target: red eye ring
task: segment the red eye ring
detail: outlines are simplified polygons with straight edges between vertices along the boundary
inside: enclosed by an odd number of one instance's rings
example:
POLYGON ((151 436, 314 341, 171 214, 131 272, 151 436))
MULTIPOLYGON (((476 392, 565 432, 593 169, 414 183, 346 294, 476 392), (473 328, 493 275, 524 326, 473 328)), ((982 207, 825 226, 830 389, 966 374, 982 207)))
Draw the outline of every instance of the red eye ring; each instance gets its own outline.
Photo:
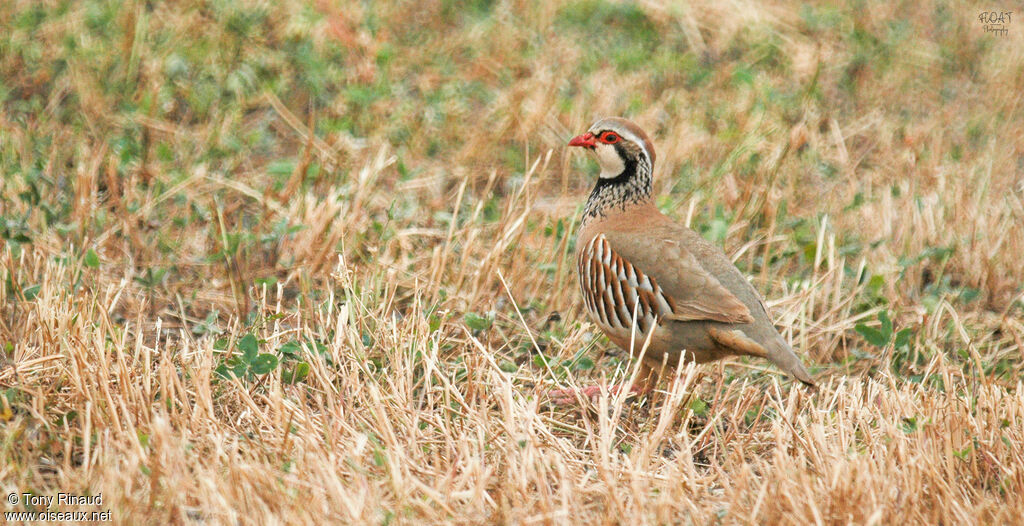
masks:
POLYGON ((620 136, 613 132, 606 132, 601 135, 601 140, 607 144, 612 144, 616 143, 621 139, 620 136))

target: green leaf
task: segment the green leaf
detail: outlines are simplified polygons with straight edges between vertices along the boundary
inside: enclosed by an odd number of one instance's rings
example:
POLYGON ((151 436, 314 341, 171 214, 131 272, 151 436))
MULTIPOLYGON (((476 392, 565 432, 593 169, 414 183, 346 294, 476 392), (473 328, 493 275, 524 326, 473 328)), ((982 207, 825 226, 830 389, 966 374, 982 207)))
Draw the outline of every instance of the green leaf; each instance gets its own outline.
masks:
POLYGON ((594 363, 592 359, 585 356, 580 358, 574 363, 573 368, 578 371, 590 370, 594 367, 594 363))
POLYGON ((35 299, 41 289, 41 285, 37 284, 35 285, 29 286, 23 289, 22 291, 25 301, 31 301, 35 299))
POLYGON ((882 295, 882 290, 885 284, 884 276, 876 274, 872 275, 868 282, 867 288, 871 295, 876 297, 882 295))
POLYGON ((881 331, 885 338, 887 343, 890 338, 891 338, 893 330, 893 325, 890 319, 886 310, 881 310, 878 315, 878 318, 881 324, 881 331))
POLYGON ((70 411, 62 415, 57 418, 55 422, 54 421, 55 426, 62 427, 65 423, 69 424, 77 418, 78 414, 76 411, 70 411))
POLYGON ((282 176, 286 176, 290 175, 294 172, 296 165, 296 159, 283 159, 270 162, 266 168, 267 172, 271 175, 282 176))
POLYGON ((282 376, 282 382, 289 384, 293 384, 301 382, 309 375, 310 369, 310 365, 305 362, 298 362, 294 368, 283 371, 282 376))
POLYGON ((255 359, 250 362, 250 370, 253 374, 260 375, 268 373, 278 366, 278 357, 269 353, 260 353, 255 359))
POLYGON ((963 289, 960 293, 960 301, 965 303, 969 303, 974 301, 981 296, 981 290, 974 288, 968 287, 963 289))
POLYGON ((708 412, 709 406, 703 399, 699 398, 694 398, 690 404, 690 408, 694 415, 701 417, 706 416, 708 412))
POLYGON ((724 218, 715 218, 710 223, 706 237, 716 243, 722 243, 728 235, 729 224, 724 218))
POLYGON ((817 252, 817 244, 814 242, 810 242, 803 247, 803 255, 804 261, 810 263, 814 261, 814 258, 817 252))
POLYGON ((256 278, 254 281, 257 286, 260 287, 266 286, 266 287, 270 288, 276 285, 277 281, 276 277, 270 276, 272 277, 260 278, 256 278))
POLYGON ((909 347, 913 334, 912 329, 908 328, 904 328, 896 333, 895 338, 894 346, 897 348, 902 348, 909 347))
POLYGON ((278 353, 284 356, 290 357, 294 357, 299 355, 302 350, 302 346, 300 342, 294 340, 284 343, 278 350, 278 353))
POLYGON ((861 324, 857 324, 854 329, 871 344, 877 347, 884 348, 887 344, 889 339, 887 335, 883 335, 883 333, 877 329, 861 324))
POLYGON ((518 371, 518 367, 515 363, 508 360, 503 360, 499 365, 500 370, 507 373, 514 373, 518 371))
POLYGON ((250 363, 257 357, 258 351, 258 344, 254 334, 248 333, 238 342, 237 347, 243 354, 242 356, 244 361, 250 363))
POLYGON ((493 322, 493 317, 490 316, 486 317, 471 312, 464 315, 464 318, 467 326, 474 331, 483 331, 489 329, 493 322))
POLYGON ((432 333, 436 332, 440 327, 442 321, 440 317, 436 315, 432 315, 429 319, 429 332, 432 333))
POLYGON ((100 265, 100 261, 96 252, 92 249, 87 249, 84 259, 84 263, 87 267, 92 268, 98 268, 100 265))

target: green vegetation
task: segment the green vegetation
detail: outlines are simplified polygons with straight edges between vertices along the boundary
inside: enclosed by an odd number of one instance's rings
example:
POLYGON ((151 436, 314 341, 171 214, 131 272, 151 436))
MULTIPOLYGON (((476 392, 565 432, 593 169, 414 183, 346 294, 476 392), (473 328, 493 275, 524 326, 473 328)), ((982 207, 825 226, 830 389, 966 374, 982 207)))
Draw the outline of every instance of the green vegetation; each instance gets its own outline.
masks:
POLYGON ((170 3, 103 0, 0 1, 0 487, 11 492, 101 494, 116 521, 135 523, 416 523, 1014 523, 1024 521, 1024 401, 1019 387, 1024 367, 1024 67, 1018 24, 1004 38, 984 32, 972 8, 942 3, 849 2, 838 6, 635 2, 371 2, 312 0, 170 3), (564 147, 568 139, 605 115, 628 115, 650 132, 656 145, 658 206, 727 250, 764 295, 778 324, 821 382, 815 393, 793 385, 761 361, 745 360, 668 372, 657 394, 637 401, 606 396, 587 409, 553 408, 544 403, 546 390, 623 379, 633 365, 583 317, 572 258, 577 217, 596 174, 595 162, 564 147))

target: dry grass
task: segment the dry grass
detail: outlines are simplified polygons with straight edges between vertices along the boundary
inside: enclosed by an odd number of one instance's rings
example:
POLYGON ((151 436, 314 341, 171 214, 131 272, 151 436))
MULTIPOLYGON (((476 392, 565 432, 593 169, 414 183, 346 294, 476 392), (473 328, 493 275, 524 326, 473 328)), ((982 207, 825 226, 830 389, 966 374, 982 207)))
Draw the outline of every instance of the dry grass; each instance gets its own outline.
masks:
POLYGON ((0 492, 99 494, 119 523, 635 523, 927 523, 1018 523, 1024 520, 1024 302, 1024 25, 1012 21, 1006 38, 984 33, 973 6, 866 2, 843 7, 702 2, 670 7, 658 3, 374 2, 70 2, 17 0, 0 4, 0 447, 0 492), (566 151, 565 141, 598 115, 627 114, 653 133, 660 207, 724 246, 768 298, 776 319, 821 380, 816 393, 794 386, 758 360, 679 369, 654 396, 636 402, 606 397, 587 409, 548 408, 539 394, 552 387, 606 381, 629 373, 629 363, 583 319, 570 264, 574 222, 596 171, 593 162, 566 151), (269 374, 237 357, 258 348, 269 374), (217 373, 238 365, 241 379, 217 373))

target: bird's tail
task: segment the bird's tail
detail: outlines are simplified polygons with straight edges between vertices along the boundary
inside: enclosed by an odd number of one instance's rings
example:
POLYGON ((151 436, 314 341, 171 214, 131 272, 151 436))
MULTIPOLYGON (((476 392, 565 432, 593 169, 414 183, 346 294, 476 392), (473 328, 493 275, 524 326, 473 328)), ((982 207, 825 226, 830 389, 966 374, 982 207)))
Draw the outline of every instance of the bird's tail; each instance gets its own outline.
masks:
POLYGON ((768 352, 768 359, 774 363, 786 373, 807 385, 812 387, 816 384, 813 379, 791 347, 780 335, 776 335, 765 348, 768 352))
POLYGON ((802 364, 799 358, 781 336, 772 328, 770 334, 763 334, 763 339, 769 342, 765 345, 760 344, 738 329, 731 330, 718 328, 711 328, 708 333, 714 341, 738 354, 758 357, 767 359, 774 363, 786 373, 792 376, 809 386, 814 386, 815 382, 802 364))

